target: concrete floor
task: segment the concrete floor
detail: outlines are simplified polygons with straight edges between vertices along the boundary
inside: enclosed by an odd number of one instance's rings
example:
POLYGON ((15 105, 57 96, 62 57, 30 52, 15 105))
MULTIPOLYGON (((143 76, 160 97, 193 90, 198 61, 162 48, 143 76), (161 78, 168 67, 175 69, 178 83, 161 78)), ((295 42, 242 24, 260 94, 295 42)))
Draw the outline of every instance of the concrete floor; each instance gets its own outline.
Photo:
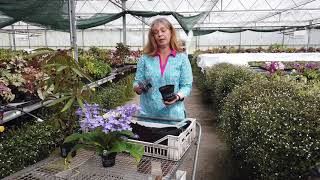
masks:
MULTIPOLYGON (((211 104, 206 104, 203 100, 200 91, 194 86, 190 96, 186 98, 185 103, 188 117, 196 118, 200 123, 202 127, 202 133, 200 147, 198 155, 198 162, 196 174, 196 180, 220 180, 235 179, 234 175, 234 171, 230 157, 228 149, 225 143, 220 137, 217 131, 215 124, 216 115, 213 109, 211 104)), ((179 169, 187 171, 187 180, 191 180, 192 171, 192 167, 194 160, 192 155, 188 155, 185 159, 179 169)), ((139 96, 135 96, 129 103, 139 103, 139 96)))

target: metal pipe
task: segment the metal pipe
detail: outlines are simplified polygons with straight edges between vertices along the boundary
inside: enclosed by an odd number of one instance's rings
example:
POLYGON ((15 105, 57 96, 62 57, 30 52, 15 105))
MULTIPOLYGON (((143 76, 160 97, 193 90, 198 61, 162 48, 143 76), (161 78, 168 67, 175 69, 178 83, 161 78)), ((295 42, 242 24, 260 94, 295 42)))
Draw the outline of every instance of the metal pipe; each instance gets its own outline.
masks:
MULTIPOLYGON (((127 45, 126 38, 126 15, 124 12, 123 17, 123 44, 126 45, 127 45)), ((122 0, 122 11, 125 11, 126 9, 126 0, 122 0)))
POLYGON ((28 43, 28 48, 31 49, 30 39, 29 26, 27 23, 27 29, 28 43))
POLYGON ((241 32, 239 34, 239 49, 241 49, 241 43, 242 39, 241 32))
POLYGON ((13 50, 12 46, 11 33, 8 33, 9 43, 10 49, 13 50))
POLYGON ((197 125, 199 129, 199 133, 197 142, 197 146, 195 154, 195 160, 193 168, 192 176, 192 180, 196 180, 196 172, 197 168, 198 154, 201 140, 201 136, 202 132, 201 124, 198 122, 196 122, 196 126, 197 125))
POLYGON ((82 46, 83 50, 85 45, 84 44, 84 30, 82 30, 82 46))
POLYGON ((310 37, 311 33, 311 28, 310 29, 309 26, 310 28, 312 24, 312 21, 309 21, 309 25, 307 33, 308 32, 307 46, 307 50, 308 49, 310 45, 310 42, 311 38, 310 40, 311 36, 310 37))
POLYGON ((142 17, 142 48, 145 44, 145 22, 144 24, 145 20, 145 17, 142 17))
POLYGON ((284 46, 284 42, 285 36, 285 32, 283 30, 282 35, 283 33, 282 38, 282 49, 284 46))
POLYGON ((47 29, 45 27, 45 47, 48 47, 47 36, 47 29))
POLYGON ((77 40, 76 24, 75 15, 75 5, 74 0, 69 0, 69 11, 70 27, 71 44, 72 48, 73 46, 74 54, 74 58, 78 63, 78 57, 77 40))
POLYGON ((15 26, 11 25, 12 33, 13 45, 15 52, 16 50, 16 46, 15 33, 14 27, 15 26))
POLYGON ((5 111, 9 111, 14 110, 18 111, 22 113, 23 114, 21 115, 26 114, 34 118, 39 122, 43 122, 44 120, 28 112, 23 110, 23 108, 19 108, 12 106, 5 105, 2 107, 0 107, 1 111, 3 110, 5 111))

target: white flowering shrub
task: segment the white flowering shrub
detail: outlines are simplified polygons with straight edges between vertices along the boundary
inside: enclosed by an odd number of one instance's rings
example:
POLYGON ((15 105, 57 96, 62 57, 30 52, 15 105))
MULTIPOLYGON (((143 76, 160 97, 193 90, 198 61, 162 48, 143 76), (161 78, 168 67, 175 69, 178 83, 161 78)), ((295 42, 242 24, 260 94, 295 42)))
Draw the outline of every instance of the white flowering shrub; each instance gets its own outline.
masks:
POLYGON ((257 76, 259 76, 259 74, 253 71, 246 67, 242 66, 238 66, 230 64, 225 63, 221 63, 216 65, 211 68, 206 70, 206 85, 210 91, 210 95, 217 108, 218 109, 219 109, 221 105, 223 100, 235 87, 240 86, 252 80, 257 76))
POLYGON ((320 94, 317 90, 320 85, 319 83, 311 84, 304 84, 282 79, 280 81, 260 79, 259 81, 253 81, 249 84, 236 88, 225 100, 220 117, 220 126, 226 134, 229 143, 236 154, 241 160, 241 165, 250 168, 254 179, 306 179, 311 167, 320 161, 320 132, 319 128, 320 122, 320 94))

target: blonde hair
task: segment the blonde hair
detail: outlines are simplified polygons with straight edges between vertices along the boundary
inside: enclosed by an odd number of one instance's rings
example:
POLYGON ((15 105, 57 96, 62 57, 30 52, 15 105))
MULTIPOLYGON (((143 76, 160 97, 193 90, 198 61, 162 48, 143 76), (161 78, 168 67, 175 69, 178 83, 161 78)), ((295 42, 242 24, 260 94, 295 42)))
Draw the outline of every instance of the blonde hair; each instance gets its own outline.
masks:
POLYGON ((157 18, 159 19, 155 19, 151 24, 151 26, 148 33, 148 41, 146 45, 143 50, 143 53, 148 55, 151 56, 156 56, 158 47, 154 37, 153 32, 152 30, 155 25, 161 23, 163 24, 170 30, 171 34, 170 44, 170 48, 175 50, 178 52, 183 52, 183 50, 177 39, 176 31, 172 24, 165 18, 157 18))

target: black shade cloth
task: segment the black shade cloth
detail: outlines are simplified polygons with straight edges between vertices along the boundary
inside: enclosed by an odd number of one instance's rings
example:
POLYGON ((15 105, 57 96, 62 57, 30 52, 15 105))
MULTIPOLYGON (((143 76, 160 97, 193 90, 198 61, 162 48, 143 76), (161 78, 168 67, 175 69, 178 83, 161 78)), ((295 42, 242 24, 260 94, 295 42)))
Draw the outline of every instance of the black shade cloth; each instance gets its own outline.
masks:
MULTIPOLYGON (((179 136, 180 134, 181 133, 187 129, 191 123, 191 121, 186 121, 187 124, 179 128, 173 127, 158 128, 150 127, 143 126, 137 123, 131 123, 130 125, 132 128, 132 132, 138 135, 139 136, 138 140, 141 141, 150 142, 152 143, 166 136, 166 135, 170 135, 179 136)), ((168 144, 166 143, 160 143, 163 144, 168 144)))

